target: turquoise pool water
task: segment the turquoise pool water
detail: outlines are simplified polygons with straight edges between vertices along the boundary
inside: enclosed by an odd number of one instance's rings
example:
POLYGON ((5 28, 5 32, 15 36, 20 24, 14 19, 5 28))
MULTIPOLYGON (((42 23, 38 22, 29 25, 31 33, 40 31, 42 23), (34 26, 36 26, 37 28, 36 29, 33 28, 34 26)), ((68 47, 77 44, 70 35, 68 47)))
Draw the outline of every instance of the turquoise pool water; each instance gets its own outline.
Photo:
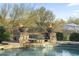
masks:
POLYGON ((79 48, 76 48, 72 46, 73 47, 68 46, 70 47, 66 46, 55 46, 57 47, 52 47, 40 48, 42 47, 36 48, 37 47, 28 48, 14 49, 4 50, 0 50, 0 56, 79 56, 79 48))

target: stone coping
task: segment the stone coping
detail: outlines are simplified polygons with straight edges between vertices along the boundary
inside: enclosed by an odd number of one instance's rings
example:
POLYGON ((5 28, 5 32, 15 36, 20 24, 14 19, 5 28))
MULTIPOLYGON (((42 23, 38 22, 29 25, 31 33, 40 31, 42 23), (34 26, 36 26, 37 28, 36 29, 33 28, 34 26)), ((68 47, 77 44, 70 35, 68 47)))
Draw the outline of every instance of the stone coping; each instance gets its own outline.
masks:
POLYGON ((57 43, 62 44, 79 44, 79 42, 73 41, 57 41, 57 43))
POLYGON ((42 47, 49 44, 52 44, 53 47, 54 44, 48 42, 40 43, 31 43, 27 42, 27 43, 23 45, 23 44, 11 42, 3 42, 5 43, 9 43, 7 44, 0 44, 0 50, 11 49, 18 48, 22 48, 33 47, 31 46, 36 47, 42 46, 42 47))
MULTIPOLYGON (((41 43, 27 43, 26 44, 25 43, 26 47, 35 46, 43 46, 45 44, 52 44, 52 46, 56 45, 57 44, 68 44, 79 45, 79 42, 71 41, 58 41, 54 44, 52 41, 51 43, 49 42, 45 43, 47 42, 41 43)), ((1 50, 8 49, 19 48, 23 48, 24 46, 19 43, 11 42, 3 42, 5 43, 9 43, 7 44, 3 44, 5 45, 0 44, 0 48, 1 50)))

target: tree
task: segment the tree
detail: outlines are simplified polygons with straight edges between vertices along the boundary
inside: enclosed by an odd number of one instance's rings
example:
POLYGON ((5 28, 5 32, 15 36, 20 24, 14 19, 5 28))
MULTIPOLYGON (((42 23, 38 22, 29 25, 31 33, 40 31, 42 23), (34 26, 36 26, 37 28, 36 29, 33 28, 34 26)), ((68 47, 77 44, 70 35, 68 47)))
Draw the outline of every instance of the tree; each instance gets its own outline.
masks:
POLYGON ((68 23, 72 23, 79 24, 79 18, 71 17, 68 19, 68 23))
POLYGON ((15 21, 15 20, 20 17, 18 17, 19 15, 19 6, 16 4, 15 4, 12 9, 10 13, 10 17, 12 21, 13 25, 15 21))
POLYGON ((9 5, 7 4, 2 4, 1 8, 0 9, 0 24, 3 25, 7 25, 6 19, 8 18, 9 10, 9 5))
POLYGON ((29 15, 27 19, 24 20, 24 25, 27 27, 36 27, 36 21, 38 18, 35 10, 32 10, 29 15))
POLYGON ((5 20, 8 15, 9 11, 9 5, 7 4, 3 4, 0 11, 0 15, 1 17, 0 18, 3 20, 5 20))
POLYGON ((53 23, 53 21, 55 18, 54 14, 50 11, 45 9, 44 7, 39 8, 41 9, 37 9, 37 14, 38 18, 37 22, 36 22, 39 27, 43 30, 45 30, 47 26, 49 23, 53 23))
POLYGON ((46 30, 46 29, 50 23, 51 24, 52 24, 54 19, 55 19, 55 16, 52 11, 48 10, 47 10, 43 7, 42 7, 38 9, 37 8, 36 13, 38 18, 36 22, 37 26, 40 27, 41 30, 46 30))
MULTIPOLYGON (((16 25, 16 22, 20 23, 21 21, 21 23, 25 21, 23 20, 27 20, 27 18, 30 12, 31 8, 30 9, 26 7, 28 7, 28 5, 24 4, 14 4, 10 13, 10 17, 12 21, 12 23, 16 25)), ((29 7, 31 7, 30 5, 29 7)))
POLYGON ((28 18, 29 23, 32 24, 32 21, 35 26, 40 28, 40 30, 46 30, 48 24, 49 25, 51 23, 53 23, 54 18, 55 20, 55 15, 49 10, 47 10, 43 7, 40 8, 35 10, 31 12, 31 13, 28 18))

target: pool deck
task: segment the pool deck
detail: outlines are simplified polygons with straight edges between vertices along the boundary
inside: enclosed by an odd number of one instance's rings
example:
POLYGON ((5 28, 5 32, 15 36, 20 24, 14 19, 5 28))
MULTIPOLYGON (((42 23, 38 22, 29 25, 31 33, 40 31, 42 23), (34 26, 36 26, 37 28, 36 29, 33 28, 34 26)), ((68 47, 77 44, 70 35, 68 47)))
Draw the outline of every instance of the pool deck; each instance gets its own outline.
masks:
POLYGON ((0 44, 0 50, 11 49, 18 48, 22 48, 35 47, 40 47, 38 46, 42 47, 46 47, 45 46, 50 44, 55 45, 54 43, 48 43, 50 42, 42 43, 28 43, 27 41, 27 43, 23 45, 19 43, 11 42, 3 42, 6 44, 0 44))
POLYGON ((9 42, 5 42, 9 44, 0 44, 0 50, 8 49, 17 48, 21 48, 22 46, 21 47, 19 43, 9 42))

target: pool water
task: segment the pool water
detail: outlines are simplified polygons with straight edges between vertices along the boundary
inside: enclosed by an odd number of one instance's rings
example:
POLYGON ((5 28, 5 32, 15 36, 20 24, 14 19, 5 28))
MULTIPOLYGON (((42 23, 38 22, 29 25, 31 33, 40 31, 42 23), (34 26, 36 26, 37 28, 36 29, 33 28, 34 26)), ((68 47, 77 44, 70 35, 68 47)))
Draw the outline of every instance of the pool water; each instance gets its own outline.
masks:
POLYGON ((44 47, 46 48, 38 47, 34 47, 28 48, 14 49, 4 50, 0 50, 0 56, 79 56, 79 48, 69 47, 67 47, 63 46, 65 47, 61 46, 57 46, 55 47, 44 47))

